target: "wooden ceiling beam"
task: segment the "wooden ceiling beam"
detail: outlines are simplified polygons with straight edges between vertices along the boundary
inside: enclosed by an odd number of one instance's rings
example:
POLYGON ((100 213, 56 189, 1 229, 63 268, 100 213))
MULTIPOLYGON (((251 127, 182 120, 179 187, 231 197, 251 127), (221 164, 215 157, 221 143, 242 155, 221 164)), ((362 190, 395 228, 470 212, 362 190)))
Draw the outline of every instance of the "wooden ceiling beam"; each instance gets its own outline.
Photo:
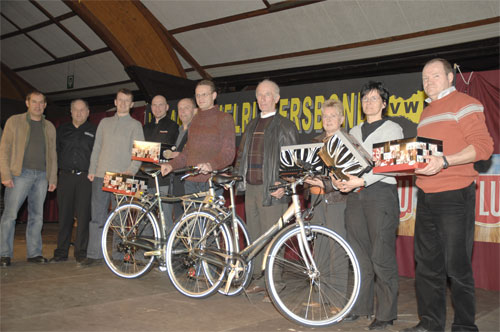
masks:
POLYGON ((56 25, 62 30, 72 39, 85 51, 90 51, 90 49, 70 31, 63 25, 58 21, 43 7, 35 1, 33 0, 29 0, 31 4, 32 4, 46 16, 52 22, 56 25))
MULTIPOLYGON (((23 33, 24 35, 39 47, 51 57, 54 59, 58 58, 57 57, 42 45, 28 34, 27 33, 23 33)), ((3 17, 16 28, 16 29, 21 30, 20 27, 7 17, 4 13, 0 13, 1 16, 3 17)))
POLYGON ((83 58, 99 54, 110 51, 111 48, 105 47, 96 50, 90 51, 81 52, 62 57, 54 59, 55 60, 37 64, 28 66, 20 67, 12 69, 13 71, 17 72, 35 69, 66 62, 72 61, 83 58))
MULTIPOLYGON (((43 28, 50 25, 55 23, 51 20, 48 20, 22 29, 1 35, 0 40, 16 36, 21 34, 25 34, 29 32, 43 28)), ((70 12, 56 17, 53 19, 59 22, 66 19, 76 16, 76 13, 72 12, 70 12)))
MULTIPOLYGON (((438 28, 432 29, 411 33, 394 36, 353 43, 315 49, 303 51, 287 53, 244 60, 221 63, 203 66, 204 69, 208 69, 255 63, 276 60, 291 58, 324 53, 344 50, 376 45, 381 44, 398 41, 442 33, 470 28, 500 22, 500 17, 495 17, 476 21, 438 28)), ((186 69, 187 73, 193 69, 186 69)))
POLYGON ((184 78, 186 77, 185 72, 177 56, 164 36, 159 35, 155 26, 145 17, 143 12, 138 7, 135 0, 114 0, 102 1, 80 0, 63 0, 68 7, 78 14, 109 47, 125 67, 132 66, 138 66, 184 78))
POLYGON ((238 14, 221 18, 194 24, 174 29, 169 30, 172 35, 185 32, 194 30, 228 23, 246 19, 254 17, 273 13, 284 10, 300 7, 325 1, 326 0, 308 0, 304 1, 285 1, 273 4, 266 8, 238 14))

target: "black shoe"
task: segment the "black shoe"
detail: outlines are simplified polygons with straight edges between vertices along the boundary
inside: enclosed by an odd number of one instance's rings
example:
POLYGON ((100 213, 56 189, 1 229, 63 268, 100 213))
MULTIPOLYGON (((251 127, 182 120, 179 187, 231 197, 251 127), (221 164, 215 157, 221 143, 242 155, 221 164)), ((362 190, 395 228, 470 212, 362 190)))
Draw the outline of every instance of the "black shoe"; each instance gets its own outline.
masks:
POLYGON ((77 262, 77 266, 82 267, 88 267, 95 266, 103 264, 103 259, 97 259, 89 258, 85 258, 84 260, 78 263, 77 262))
POLYGON ((2 267, 6 267, 11 265, 11 258, 9 257, 1 257, 0 260, 0 266, 2 267))
POLYGON ((77 263, 80 263, 84 261, 85 259, 86 261, 86 257, 77 257, 75 258, 77 263))
POLYGON ((393 320, 386 321, 382 321, 378 320, 375 318, 369 326, 368 325, 369 330, 384 330, 389 325, 393 325, 393 320))
POLYGON ((55 256, 48 260, 50 261, 47 262, 51 263, 54 263, 67 261, 68 258, 66 257, 55 256))
POLYGON ((352 322, 357 320, 361 317, 358 315, 354 314, 350 314, 346 316, 345 316, 342 321, 348 322, 352 322))
POLYGON ((27 262, 40 264, 44 264, 48 262, 48 260, 42 256, 37 256, 35 257, 27 258, 27 262))
POLYGON ((401 332, 426 332, 430 331, 422 326, 421 323, 420 323, 415 326, 401 330, 401 332))

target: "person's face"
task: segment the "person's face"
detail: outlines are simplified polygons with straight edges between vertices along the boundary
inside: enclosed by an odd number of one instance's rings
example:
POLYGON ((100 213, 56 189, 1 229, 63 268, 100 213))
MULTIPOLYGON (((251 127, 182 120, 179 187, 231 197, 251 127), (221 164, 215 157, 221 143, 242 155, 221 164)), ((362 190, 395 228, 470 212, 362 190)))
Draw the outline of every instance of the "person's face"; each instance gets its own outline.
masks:
POLYGON ((71 115, 73 124, 77 127, 86 122, 89 115, 89 110, 86 106, 84 102, 80 101, 76 101, 71 108, 71 115))
POLYGON ((276 108, 276 104, 279 102, 280 97, 276 92, 273 85, 268 82, 263 82, 258 85, 256 91, 256 96, 259 107, 263 114, 275 112, 276 108))
POLYGON ((382 118, 382 114, 383 110, 386 106, 386 104, 380 96, 378 91, 374 89, 368 92, 362 99, 362 108, 364 113, 369 121, 375 121, 382 118))
POLYGON ((191 101, 183 99, 184 100, 179 101, 178 105, 178 109, 179 117, 182 122, 182 124, 187 126, 191 121, 195 114, 195 107, 191 101))
POLYGON ((204 111, 213 107, 217 94, 214 90, 214 92, 211 91, 211 87, 207 85, 200 85, 196 87, 195 92, 196 101, 200 110, 204 111))
POLYGON ((119 116, 123 116, 128 114, 133 106, 132 96, 127 95, 121 92, 119 92, 114 102, 117 109, 117 113, 119 116))
POLYGON ((26 100, 26 104, 27 108, 32 120, 41 120, 42 116, 47 104, 46 103, 43 95, 39 94, 31 94, 29 100, 26 100))
POLYGON ((334 107, 327 107, 323 109, 322 116, 322 122, 324 131, 326 132, 327 136, 330 136, 338 130, 339 130, 344 120, 344 116, 339 114, 339 111, 334 107))
POLYGON ((151 106, 152 112, 156 120, 162 119, 166 114, 169 108, 169 106, 167 103, 166 99, 162 96, 158 96, 154 97, 151 103, 151 106))
POLYGON ((424 67, 422 74, 422 77, 424 90, 429 98, 432 100, 436 100, 441 92, 452 86, 453 78, 453 73, 446 74, 443 64, 440 62, 434 62, 424 67))

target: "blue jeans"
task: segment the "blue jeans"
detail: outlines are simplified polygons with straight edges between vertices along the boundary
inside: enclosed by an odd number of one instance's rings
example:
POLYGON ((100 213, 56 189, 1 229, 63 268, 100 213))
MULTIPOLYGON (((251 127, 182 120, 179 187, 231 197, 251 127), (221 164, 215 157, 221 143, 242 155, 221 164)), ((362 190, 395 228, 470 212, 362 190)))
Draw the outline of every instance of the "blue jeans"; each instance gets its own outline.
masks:
POLYGON ((27 258, 42 256, 42 241, 41 232, 43 224, 43 207, 48 187, 48 182, 45 171, 26 169, 22 169, 21 176, 13 176, 14 188, 5 188, 4 203, 4 210, 0 224, 0 256, 5 257, 13 257, 13 246, 16 220, 19 209, 27 197, 28 199, 28 220, 26 232, 27 258))

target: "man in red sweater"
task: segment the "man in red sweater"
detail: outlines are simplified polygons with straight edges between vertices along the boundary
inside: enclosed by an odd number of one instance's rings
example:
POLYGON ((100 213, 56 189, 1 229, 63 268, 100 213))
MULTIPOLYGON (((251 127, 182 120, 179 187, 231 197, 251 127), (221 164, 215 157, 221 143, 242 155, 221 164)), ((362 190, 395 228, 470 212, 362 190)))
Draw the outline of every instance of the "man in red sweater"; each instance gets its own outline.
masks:
POLYGON ((218 106, 214 105, 217 94, 213 81, 203 80, 196 85, 195 94, 199 112, 193 118, 188 133, 188 140, 182 152, 175 158, 168 163, 161 165, 163 177, 173 170, 188 166, 198 166, 203 174, 188 178, 185 183, 185 193, 188 194, 208 190, 208 185, 207 181, 209 177, 208 172, 221 169, 232 164, 235 154, 235 127, 233 117, 229 114, 220 111, 218 106))
POLYGON ((447 278, 449 278, 453 305, 455 313, 451 331, 478 331, 475 321, 475 291, 471 260, 474 237, 475 213, 475 180, 477 173, 472 165, 475 161, 488 159, 493 151, 493 141, 486 128, 483 107, 479 101, 455 90, 451 65, 444 59, 432 59, 425 65, 422 74, 424 90, 429 98, 425 101, 429 104, 423 111, 418 128, 418 135, 443 141, 443 156, 428 156, 428 166, 416 171, 418 192, 415 234, 416 285, 418 311, 420 324, 402 331, 444 331, 446 315, 446 298, 447 278))

